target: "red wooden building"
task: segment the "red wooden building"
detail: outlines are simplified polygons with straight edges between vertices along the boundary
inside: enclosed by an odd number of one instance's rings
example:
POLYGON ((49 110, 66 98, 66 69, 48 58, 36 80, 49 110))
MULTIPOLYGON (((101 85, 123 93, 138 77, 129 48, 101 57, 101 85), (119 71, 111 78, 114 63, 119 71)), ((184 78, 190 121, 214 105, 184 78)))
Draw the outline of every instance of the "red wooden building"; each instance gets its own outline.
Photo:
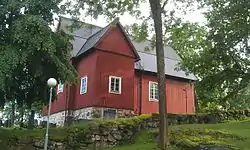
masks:
MULTIPOLYGON (((118 18, 103 28, 81 22, 81 28, 73 31, 67 27, 74 22, 70 19, 62 17, 61 16, 57 30, 64 30, 65 32, 74 36, 72 56, 71 60, 73 65, 79 73, 79 77, 80 84, 71 86, 59 84, 57 88, 57 99, 53 101, 51 113, 52 113, 51 119, 52 123, 63 124, 66 116, 72 116, 76 119, 90 119, 94 117, 116 118, 128 113, 144 114, 149 113, 158 112, 158 93, 156 73, 157 71, 155 50, 150 47, 150 41, 137 42, 130 36, 125 31, 118 18)), ((165 45, 165 55, 167 98, 167 102, 168 112, 173 113, 192 113, 195 111, 194 92, 194 82, 197 78, 192 74, 187 75, 184 71, 175 69, 181 60, 174 49, 165 45)), ((44 115, 46 115, 47 106, 44 110, 44 115)))

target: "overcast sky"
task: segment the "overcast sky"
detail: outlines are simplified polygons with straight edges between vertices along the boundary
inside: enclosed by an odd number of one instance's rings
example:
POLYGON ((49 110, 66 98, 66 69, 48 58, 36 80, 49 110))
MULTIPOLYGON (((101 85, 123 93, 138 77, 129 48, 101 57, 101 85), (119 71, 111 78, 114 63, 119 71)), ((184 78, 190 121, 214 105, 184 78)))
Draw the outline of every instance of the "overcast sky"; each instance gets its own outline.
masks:
MULTIPOLYGON (((184 19, 189 21, 192 22, 197 22, 201 24, 203 24, 205 21, 205 19, 202 13, 205 10, 197 10, 185 16, 183 16, 184 19)), ((93 19, 92 20, 90 16, 88 17, 83 17, 80 19, 84 18, 84 22, 103 27, 107 25, 109 23, 103 18, 105 17, 99 17, 97 20, 93 19)), ((130 25, 138 21, 135 18, 128 14, 126 14, 120 17, 120 22, 124 25, 130 25)), ((148 16, 150 8, 149 7, 149 3, 142 3, 140 7, 144 15, 144 16, 148 16)), ((70 15, 63 15, 66 17, 71 18, 70 15)), ((57 26, 58 22, 55 22, 54 27, 57 26)), ((168 6, 171 7, 173 6, 168 6)))

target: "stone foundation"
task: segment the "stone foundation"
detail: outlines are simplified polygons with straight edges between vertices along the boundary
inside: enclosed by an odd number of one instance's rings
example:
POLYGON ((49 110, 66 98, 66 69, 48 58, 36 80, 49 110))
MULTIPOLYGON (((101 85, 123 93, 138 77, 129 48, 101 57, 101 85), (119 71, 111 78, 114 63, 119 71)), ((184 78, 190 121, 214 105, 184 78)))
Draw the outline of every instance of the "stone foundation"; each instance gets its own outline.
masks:
MULTIPOLYGON (((49 122, 53 124, 56 124, 58 126, 63 126, 64 125, 65 117, 65 111, 60 111, 62 112, 58 112, 50 115, 50 121, 49 122)), ((47 116, 43 116, 42 119, 43 121, 47 121, 47 116)))
MULTIPOLYGON (((89 108, 84 108, 77 110, 72 111, 68 114, 73 118, 74 121, 81 120, 90 120, 96 118, 110 119, 125 118, 135 116, 134 111, 132 110, 121 109, 109 108, 103 108, 91 107, 87 107, 89 108)), ((65 117, 66 111, 62 111, 57 113, 51 114, 50 119, 50 123, 56 124, 58 126, 63 126, 65 122, 65 117)), ((47 121, 47 116, 43 116, 43 121, 47 121)))

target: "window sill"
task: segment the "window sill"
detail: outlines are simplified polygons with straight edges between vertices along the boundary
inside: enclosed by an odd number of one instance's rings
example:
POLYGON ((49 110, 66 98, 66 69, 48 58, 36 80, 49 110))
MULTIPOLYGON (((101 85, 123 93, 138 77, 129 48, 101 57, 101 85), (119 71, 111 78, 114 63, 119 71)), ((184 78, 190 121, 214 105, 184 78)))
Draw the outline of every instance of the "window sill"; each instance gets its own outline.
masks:
POLYGON ((121 95, 121 92, 115 92, 109 91, 110 95, 111 94, 121 95))
POLYGON ((159 100, 157 99, 149 99, 150 102, 159 102, 159 100))

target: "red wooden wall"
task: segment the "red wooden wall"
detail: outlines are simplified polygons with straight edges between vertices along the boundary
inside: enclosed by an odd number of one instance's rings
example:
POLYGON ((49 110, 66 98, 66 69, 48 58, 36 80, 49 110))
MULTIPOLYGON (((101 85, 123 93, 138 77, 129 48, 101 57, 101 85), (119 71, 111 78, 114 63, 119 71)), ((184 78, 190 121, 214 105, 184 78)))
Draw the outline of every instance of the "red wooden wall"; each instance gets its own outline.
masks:
MULTIPOLYGON (((51 113, 54 113, 59 112, 65 110, 66 104, 66 99, 65 84, 64 86, 63 93, 60 93, 58 94, 56 99, 54 100, 53 101, 51 107, 51 113)), ((43 110, 43 114, 47 114, 47 110, 48 106, 45 106, 43 110)), ((57 86, 56 89, 57 91, 57 86)))
POLYGON ((97 101, 98 99, 98 103, 96 106, 116 108, 130 109, 133 110, 134 82, 133 84, 134 76, 134 66, 135 56, 133 52, 131 47, 123 34, 119 28, 120 27, 116 27, 111 29, 107 35, 101 41, 97 46, 97 53, 98 55, 96 73, 96 87, 95 91, 98 96, 97 101), (113 94, 109 93, 109 76, 117 76, 122 78, 121 85, 121 90, 122 90, 121 94, 113 94))
MULTIPOLYGON (((194 89, 193 84, 187 82, 175 80, 167 79, 166 84, 166 88, 167 94, 166 92, 167 102, 167 108, 169 113, 193 113, 195 108, 194 105, 195 105, 194 100, 194 89)), ((157 80, 156 75, 146 74, 148 75, 143 74, 145 75, 142 75, 142 92, 141 113, 144 114, 159 112, 159 108, 158 103, 157 101, 149 101, 149 81, 152 81, 157 82, 157 80)), ((134 109, 137 113, 139 112, 140 102, 139 103, 140 98, 139 93, 139 78, 137 75, 135 82, 134 109)))
MULTIPOLYGON (((78 80, 79 80, 79 84, 71 86, 69 90, 69 102, 67 102, 66 97, 66 85, 64 85, 63 93, 59 93, 57 96, 57 99, 53 101, 51 108, 51 113, 54 113, 66 110, 68 106, 71 109, 78 109, 86 107, 90 107, 96 103, 98 103, 94 100, 96 100, 95 88, 96 84, 95 77, 96 79, 96 65, 97 53, 91 53, 87 56, 86 56, 77 63, 76 68, 78 72, 79 75, 78 80), (80 95, 80 78, 83 76, 87 76, 88 77, 88 81, 87 93, 80 95)), ((47 107, 43 109, 44 114, 47 114, 47 107)))

